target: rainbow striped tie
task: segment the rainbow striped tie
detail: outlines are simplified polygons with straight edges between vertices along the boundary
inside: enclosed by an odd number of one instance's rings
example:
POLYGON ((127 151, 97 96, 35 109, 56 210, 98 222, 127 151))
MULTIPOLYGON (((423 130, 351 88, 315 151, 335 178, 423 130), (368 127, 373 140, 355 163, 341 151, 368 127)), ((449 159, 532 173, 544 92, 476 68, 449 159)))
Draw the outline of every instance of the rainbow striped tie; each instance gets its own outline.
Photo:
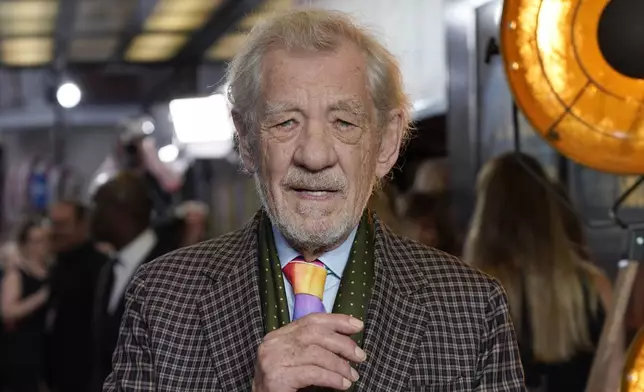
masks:
POLYGON ((282 270, 284 275, 292 286, 295 297, 293 320, 294 321, 311 313, 326 313, 322 299, 324 291, 327 272, 326 268, 322 262, 318 261, 307 262, 301 257, 297 257, 286 265, 282 270))

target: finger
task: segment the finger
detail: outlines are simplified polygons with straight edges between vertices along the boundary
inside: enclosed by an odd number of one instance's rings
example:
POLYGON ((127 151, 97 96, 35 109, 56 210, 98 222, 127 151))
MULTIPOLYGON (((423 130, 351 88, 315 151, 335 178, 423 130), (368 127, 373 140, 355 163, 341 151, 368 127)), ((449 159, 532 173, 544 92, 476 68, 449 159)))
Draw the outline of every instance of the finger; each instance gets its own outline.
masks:
POLYGON ((293 360, 295 362, 290 366, 314 365, 339 374, 353 382, 357 381, 359 377, 357 371, 351 367, 349 363, 341 357, 326 349, 316 345, 311 345, 298 352, 293 360))
POLYGON ((347 390, 351 385, 351 381, 345 378, 339 374, 320 367, 309 365, 289 368, 289 378, 293 382, 292 387, 297 390, 311 386, 314 386, 330 388, 338 390, 347 390))
POLYGON ((313 345, 317 345, 350 361, 357 363, 363 362, 366 358, 365 352, 348 336, 332 331, 328 330, 321 326, 317 326, 303 327, 295 332, 300 346, 307 347, 313 345))
POLYGON ((361 331, 364 327, 364 323, 360 320, 350 316, 342 314, 316 313, 313 313, 286 325, 286 326, 273 331, 266 335, 264 339, 265 341, 274 339, 290 333, 299 328, 314 326, 321 326, 334 331, 347 335, 352 335, 361 331))
POLYGON ((352 335, 361 331, 364 327, 364 323, 360 320, 348 315, 328 313, 313 313, 291 323, 296 326, 320 326, 333 331, 346 335, 352 335))

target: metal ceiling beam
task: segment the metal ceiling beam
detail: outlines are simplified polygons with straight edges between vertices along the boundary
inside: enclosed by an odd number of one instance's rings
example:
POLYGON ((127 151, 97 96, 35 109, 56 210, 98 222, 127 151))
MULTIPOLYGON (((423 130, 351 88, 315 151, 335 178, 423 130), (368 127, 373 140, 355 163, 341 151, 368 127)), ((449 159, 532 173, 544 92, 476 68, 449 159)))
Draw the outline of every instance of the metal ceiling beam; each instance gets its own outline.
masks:
POLYGON ((68 49, 73 33, 77 9, 78 0, 60 0, 55 28, 53 61, 55 70, 59 72, 63 70, 66 66, 68 61, 68 49))
POLYGON ((264 0, 226 0, 218 9, 214 11, 212 16, 202 28, 196 32, 188 42, 170 62, 174 67, 173 71, 168 73, 167 77, 155 84, 145 93, 142 105, 145 106, 149 105, 157 99, 165 94, 175 81, 179 79, 182 72, 191 72, 197 65, 201 63, 205 52, 211 47, 214 42, 236 26, 240 19, 255 9, 264 0))
POLYGON ((212 45, 217 40, 230 30, 235 27, 240 19, 252 11, 264 1, 261 0, 226 0, 220 7, 215 10, 205 25, 195 33, 185 46, 180 51, 171 62, 182 64, 196 64, 200 63, 204 54, 212 45))
POLYGON ((145 22, 152 13, 153 12, 158 0, 135 0, 137 3, 134 11, 130 19, 126 25, 125 29, 119 40, 118 46, 113 57, 113 62, 120 62, 124 61, 125 54, 132 42, 143 30, 143 26, 145 22))

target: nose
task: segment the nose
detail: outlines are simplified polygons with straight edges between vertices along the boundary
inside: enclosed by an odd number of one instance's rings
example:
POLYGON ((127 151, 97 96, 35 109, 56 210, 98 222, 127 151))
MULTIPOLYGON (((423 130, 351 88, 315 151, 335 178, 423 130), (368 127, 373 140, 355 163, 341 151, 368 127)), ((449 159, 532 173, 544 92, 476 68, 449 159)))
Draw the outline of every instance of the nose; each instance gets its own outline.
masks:
POLYGON ((312 172, 317 172, 332 167, 337 163, 338 159, 334 144, 333 137, 325 128, 325 124, 321 121, 311 119, 306 125, 304 130, 300 133, 296 149, 293 158, 296 165, 312 172))

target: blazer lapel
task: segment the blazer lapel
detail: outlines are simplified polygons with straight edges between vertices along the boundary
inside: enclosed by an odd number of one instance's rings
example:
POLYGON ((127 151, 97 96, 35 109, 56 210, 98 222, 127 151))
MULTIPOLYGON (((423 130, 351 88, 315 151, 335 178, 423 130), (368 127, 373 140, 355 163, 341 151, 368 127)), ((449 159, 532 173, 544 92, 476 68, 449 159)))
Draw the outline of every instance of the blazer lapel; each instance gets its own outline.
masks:
POLYGON ((414 265, 412 255, 404 254, 404 249, 392 235, 375 220, 376 229, 375 260, 375 282, 368 310, 365 328, 364 349, 367 354, 367 360, 359 366, 358 371, 362 378, 355 384, 355 392, 378 390, 401 391, 407 384, 412 368, 419 341, 426 330, 428 322, 425 305, 413 299, 413 294, 426 285, 427 279, 414 265))
POLYGON ((258 287, 257 236, 258 217, 237 235, 233 235, 223 244, 221 249, 213 249, 213 261, 204 272, 212 282, 198 304, 204 332, 216 371, 216 375, 222 390, 244 390, 249 388, 252 381, 256 351, 263 338, 263 324, 258 287))

